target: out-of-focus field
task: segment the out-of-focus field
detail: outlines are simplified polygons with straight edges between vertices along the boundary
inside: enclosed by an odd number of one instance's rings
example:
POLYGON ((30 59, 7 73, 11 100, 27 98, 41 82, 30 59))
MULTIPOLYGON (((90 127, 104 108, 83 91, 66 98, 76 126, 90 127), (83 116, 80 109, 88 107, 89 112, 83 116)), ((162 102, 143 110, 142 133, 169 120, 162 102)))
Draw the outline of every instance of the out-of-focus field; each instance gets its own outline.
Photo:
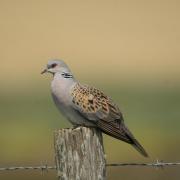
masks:
MULTIPOLYGON (((99 88, 111 97, 120 107, 124 115, 125 121, 129 128, 145 148, 150 155, 150 159, 143 158, 129 145, 104 135, 104 143, 107 156, 107 162, 151 162, 157 159, 175 162, 180 160, 180 74, 180 55, 179 51, 180 43, 180 3, 174 0, 170 1, 118 1, 114 0, 88 1, 65 1, 61 0, 33 1, 6 1, 0 0, 0 64, 0 167, 8 166, 35 165, 47 164, 54 165, 53 139, 53 130, 71 126, 60 114, 54 105, 50 93, 50 75, 39 75, 49 58, 62 58, 68 63, 75 75, 80 81, 99 88)), ((147 180, 176 180, 180 179, 179 167, 174 167, 157 170, 152 168, 118 167, 108 167, 108 180, 130 179, 147 180)), ((0 172, 0 179, 7 180, 16 179, 39 180, 56 179, 56 171, 51 171, 42 175, 39 171, 19 171, 17 172, 0 172)))
MULTIPOLYGON (((180 124, 180 113, 179 109, 180 105, 180 98, 179 87, 178 89, 142 88, 128 88, 121 87, 112 83, 111 87, 100 84, 99 87, 109 94, 122 108, 126 122, 129 127, 146 149, 150 155, 150 159, 145 159, 140 155, 131 147, 124 143, 109 137, 105 136, 104 144, 108 162, 147 162, 154 161, 158 158, 167 161, 178 161, 180 148, 180 134, 179 130, 180 124)), ((0 108, 1 110, 0 117, 1 121, 0 132, 0 141, 1 145, 0 152, 1 166, 18 165, 37 165, 45 163, 52 164, 54 163, 53 141, 53 130, 55 129, 69 126, 64 118, 60 116, 51 99, 48 86, 41 89, 42 93, 34 92, 29 92, 25 93, 1 96, 0 108)), ((118 179, 121 177, 127 179, 136 176, 140 179, 152 179, 152 177, 156 179, 169 179, 169 177, 176 179, 180 177, 178 168, 168 168, 164 170, 159 170, 143 168, 112 167, 114 168, 108 168, 108 176, 112 179, 118 179)), ((24 176, 27 175, 29 179, 33 178, 42 179, 56 178, 54 173, 41 176, 40 172, 34 173, 23 172, 15 174, 15 172, 8 173, 0 173, 0 179, 11 179, 15 176, 19 179, 24 176)), ((98 86, 96 81, 96 86, 98 86)))

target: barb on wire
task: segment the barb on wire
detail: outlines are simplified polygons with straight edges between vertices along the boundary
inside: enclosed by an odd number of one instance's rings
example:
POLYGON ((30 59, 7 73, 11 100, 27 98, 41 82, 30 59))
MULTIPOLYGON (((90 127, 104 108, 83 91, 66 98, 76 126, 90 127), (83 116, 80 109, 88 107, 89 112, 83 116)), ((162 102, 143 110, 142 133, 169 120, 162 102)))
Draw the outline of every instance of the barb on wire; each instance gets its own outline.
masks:
MULTIPOLYGON (((177 166, 180 165, 180 162, 165 162, 157 160, 155 163, 114 163, 106 164, 107 167, 113 167, 128 166, 147 167, 152 167, 161 168, 173 166, 177 166)), ((8 167, 4 167, 0 168, 0 172, 3 171, 7 171, 24 170, 39 170, 43 171, 54 170, 56 169, 56 166, 53 166, 43 165, 41 166, 20 166, 8 167)))

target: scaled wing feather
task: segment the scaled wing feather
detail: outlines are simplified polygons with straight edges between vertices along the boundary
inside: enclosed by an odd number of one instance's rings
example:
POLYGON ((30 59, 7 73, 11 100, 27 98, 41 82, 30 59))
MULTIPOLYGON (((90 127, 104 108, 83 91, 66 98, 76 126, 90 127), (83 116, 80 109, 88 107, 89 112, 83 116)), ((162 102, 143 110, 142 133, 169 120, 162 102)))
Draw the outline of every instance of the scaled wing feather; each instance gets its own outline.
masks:
POLYGON ((131 143, 129 138, 126 135, 126 126, 125 128, 123 117, 117 105, 107 96, 101 91, 93 87, 91 87, 79 84, 75 84, 77 85, 71 90, 72 103, 74 108, 86 119, 94 123, 105 133, 114 137, 122 140, 126 142, 131 143))

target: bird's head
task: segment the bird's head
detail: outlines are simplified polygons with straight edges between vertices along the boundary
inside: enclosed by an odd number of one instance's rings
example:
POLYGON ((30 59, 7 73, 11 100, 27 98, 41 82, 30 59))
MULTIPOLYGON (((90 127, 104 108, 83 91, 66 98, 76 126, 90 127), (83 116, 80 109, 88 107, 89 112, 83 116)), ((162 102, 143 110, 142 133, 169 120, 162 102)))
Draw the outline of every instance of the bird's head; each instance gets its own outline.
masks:
POLYGON ((71 72, 67 65, 66 64, 63 60, 59 60, 55 59, 53 60, 49 60, 47 66, 41 73, 42 74, 46 73, 47 72, 48 72, 54 75, 56 73, 62 73, 60 74, 65 73, 71 74, 71 72))

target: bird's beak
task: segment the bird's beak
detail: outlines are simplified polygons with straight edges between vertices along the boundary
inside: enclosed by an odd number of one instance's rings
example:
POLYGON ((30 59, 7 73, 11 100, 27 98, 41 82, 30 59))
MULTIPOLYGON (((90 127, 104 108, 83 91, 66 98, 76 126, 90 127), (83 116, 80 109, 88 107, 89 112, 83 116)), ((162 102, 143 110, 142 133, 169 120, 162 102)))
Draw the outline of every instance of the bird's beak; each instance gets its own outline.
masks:
POLYGON ((45 69, 40 73, 43 74, 47 72, 47 69, 45 69))

